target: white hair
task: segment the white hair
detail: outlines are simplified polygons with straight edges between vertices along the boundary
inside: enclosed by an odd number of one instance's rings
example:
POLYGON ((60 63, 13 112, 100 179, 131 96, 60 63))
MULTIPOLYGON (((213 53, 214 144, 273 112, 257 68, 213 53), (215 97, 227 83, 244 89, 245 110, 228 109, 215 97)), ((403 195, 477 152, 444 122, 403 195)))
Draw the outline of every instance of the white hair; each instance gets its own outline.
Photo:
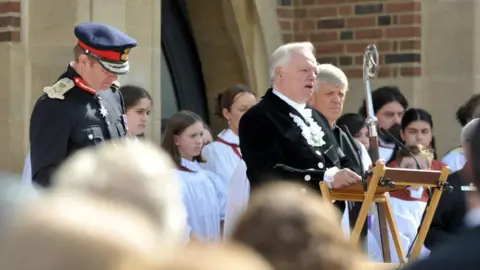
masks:
POLYGON ((471 141, 473 138, 476 130, 480 122, 480 119, 478 118, 474 118, 463 127, 461 133, 461 144, 467 143, 471 141))
POLYGON ((112 143, 107 143, 101 146, 81 150, 66 161, 55 174, 53 190, 58 192, 67 191, 76 192, 111 201, 121 205, 133 207, 148 217, 157 225, 160 242, 165 244, 169 243, 176 244, 185 240, 186 222, 186 212, 181 196, 180 181, 177 176, 173 162, 167 154, 152 143, 125 140, 112 143))
POLYGON ((273 85, 275 78, 275 68, 279 66, 284 66, 289 63, 291 57, 293 53, 301 51, 308 51, 315 55, 315 49, 314 45, 310 42, 297 42, 293 43, 289 43, 282 45, 275 50, 270 57, 270 69, 269 71, 270 81, 273 85))
POLYGON ((319 64, 318 67, 318 72, 317 81, 320 83, 325 83, 329 85, 340 87, 346 91, 348 91, 348 81, 347 77, 343 71, 339 68, 331 64, 319 64))

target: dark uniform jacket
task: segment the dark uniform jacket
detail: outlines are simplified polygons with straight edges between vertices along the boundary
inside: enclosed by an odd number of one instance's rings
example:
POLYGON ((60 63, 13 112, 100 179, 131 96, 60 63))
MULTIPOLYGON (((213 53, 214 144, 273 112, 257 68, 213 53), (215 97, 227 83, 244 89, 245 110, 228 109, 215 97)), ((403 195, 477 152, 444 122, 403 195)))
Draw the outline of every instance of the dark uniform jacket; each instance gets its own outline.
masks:
POLYGON ((249 109, 242 117, 239 124, 239 132, 240 146, 244 160, 247 166, 247 174, 252 189, 269 180, 291 180, 303 183, 319 192, 319 182, 323 180, 326 169, 336 166, 340 168, 351 168, 357 172, 357 169, 349 158, 345 156, 339 147, 327 119, 312 107, 307 105, 306 108, 311 110, 313 120, 322 129, 318 134, 325 143, 321 146, 309 144, 302 134, 302 130, 299 126, 298 121, 311 125, 299 112, 273 93, 271 88, 258 104, 249 109))
POLYGON ((109 89, 97 93, 87 85, 73 68, 69 65, 66 72, 60 76, 58 80, 53 86, 44 88, 44 94, 37 100, 31 116, 30 127, 31 164, 33 181, 41 186, 48 187, 51 183, 52 174, 55 170, 66 158, 79 149, 100 144, 107 140, 117 139, 125 136, 127 130, 122 96, 117 90, 118 86, 114 85, 109 89))

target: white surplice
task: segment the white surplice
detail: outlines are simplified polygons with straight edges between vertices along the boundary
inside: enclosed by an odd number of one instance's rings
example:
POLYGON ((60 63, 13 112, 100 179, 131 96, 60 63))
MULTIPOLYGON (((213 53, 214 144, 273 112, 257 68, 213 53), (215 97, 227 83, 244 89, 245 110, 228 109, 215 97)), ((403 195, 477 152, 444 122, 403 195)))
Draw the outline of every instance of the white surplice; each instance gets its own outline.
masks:
MULTIPOLYGON (((400 243, 406 256, 413 243, 417 234, 427 202, 421 201, 411 201, 403 200, 398 198, 390 197, 390 200, 394 217, 399 233, 400 243)), ((372 223, 372 230, 377 244, 375 245, 378 250, 368 250, 373 253, 381 254, 381 241, 379 231, 379 225, 377 217, 375 217, 372 223)), ((389 240, 392 262, 393 263, 400 263, 399 258, 394 245, 391 233, 389 233, 389 240)), ((411 190, 412 198, 420 196, 423 191, 423 186, 418 190, 411 190)), ((425 257, 429 255, 429 250, 422 246, 420 257, 425 257)), ((383 260, 379 261, 383 263, 383 260)))
POLYGON ((393 143, 387 143, 379 137, 378 139, 379 145, 379 158, 382 159, 386 163, 389 161, 393 154, 395 148, 395 144, 393 143))
POLYGON ((187 221, 193 237, 202 243, 211 243, 220 242, 221 238, 220 222, 225 219, 226 195, 226 189, 223 183, 217 175, 209 171, 202 169, 198 162, 194 161, 193 162, 182 158, 181 165, 185 170, 178 169, 177 171, 181 180, 183 196, 183 200, 187 211, 188 217, 187 221))
POLYGON ((247 208, 250 194, 250 184, 247 177, 246 172, 247 168, 245 163, 242 159, 238 165, 233 174, 230 182, 228 188, 228 193, 226 207, 226 214, 224 231, 224 235, 227 237, 231 235, 234 230, 239 217, 242 215, 247 208))
POLYGON ((21 181, 23 185, 32 185, 32 173, 30 156, 30 152, 29 152, 25 160, 25 162, 23 170, 22 179, 21 181))
MULTIPOLYGON (((383 262, 382 253, 380 243, 377 239, 376 235, 378 234, 378 226, 368 226, 367 237, 367 246, 366 248, 369 260, 369 261, 374 262, 383 262)), ((366 172, 372 165, 372 161, 369 155, 367 150, 363 144, 359 143, 361 150, 361 156, 363 168, 366 172)), ((349 220, 348 209, 346 208, 343 215, 342 220, 342 228, 346 236, 350 238, 350 229, 349 220)), ((370 215, 371 222, 366 221, 366 224, 371 224, 376 221, 377 223, 376 214, 376 210, 370 215)), ((377 209, 373 203, 373 209, 377 209)), ((388 151, 384 153, 388 155, 388 151)), ((384 149, 388 150, 388 148, 384 149)))
POLYGON ((237 154, 241 154, 239 146, 239 138, 231 129, 226 129, 218 134, 218 138, 230 144, 232 144, 228 145, 219 141, 214 141, 204 147, 202 151, 202 155, 206 162, 201 164, 202 168, 212 172, 219 176, 222 181, 227 188, 234 171, 237 167, 241 159, 241 157, 237 154), (236 145, 236 151, 234 151, 233 146, 236 145))
POLYGON ((464 155, 463 148, 459 147, 450 151, 443 157, 442 162, 448 166, 449 166, 450 170, 450 174, 451 173, 455 172, 463 168, 466 162, 465 153, 464 155))

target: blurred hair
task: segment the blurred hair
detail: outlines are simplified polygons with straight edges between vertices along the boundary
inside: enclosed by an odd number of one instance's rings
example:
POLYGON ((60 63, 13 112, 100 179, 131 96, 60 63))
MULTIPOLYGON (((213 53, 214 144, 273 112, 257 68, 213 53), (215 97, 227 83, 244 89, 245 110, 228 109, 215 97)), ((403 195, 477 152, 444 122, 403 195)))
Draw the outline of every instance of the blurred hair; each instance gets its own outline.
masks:
POLYGON ((162 259, 157 266, 153 270, 238 270, 274 270, 263 258, 252 251, 244 247, 230 243, 227 244, 219 246, 208 246, 196 244, 193 244, 174 252, 170 258, 162 259))
POLYGON ((175 168, 169 156, 163 151, 150 142, 122 140, 104 144, 104 145, 81 150, 68 159, 59 169, 54 177, 54 189, 81 193, 100 198, 107 199, 120 205, 132 206, 151 218, 158 229, 159 243, 165 244, 185 241, 186 212, 182 200, 178 177, 175 172, 175 168))
POLYGON ((249 203, 248 209, 240 219, 233 234, 232 239, 248 246, 266 258, 276 270, 308 270, 312 269, 323 270, 340 270, 355 269, 356 264, 361 261, 361 256, 345 237, 340 225, 340 214, 330 205, 326 205, 320 196, 309 190, 305 190, 304 185, 277 182, 265 185, 254 192, 249 203))
POLYGON ((116 266, 124 260, 135 257, 148 257, 152 255, 155 245, 155 233, 151 224, 135 211, 128 207, 120 207, 99 199, 66 192, 64 193, 56 193, 45 197, 23 209, 13 220, 8 228, 2 227, 2 230, 8 230, 0 239, 0 258, 2 269, 19 270, 25 269, 48 270, 116 270, 116 266))

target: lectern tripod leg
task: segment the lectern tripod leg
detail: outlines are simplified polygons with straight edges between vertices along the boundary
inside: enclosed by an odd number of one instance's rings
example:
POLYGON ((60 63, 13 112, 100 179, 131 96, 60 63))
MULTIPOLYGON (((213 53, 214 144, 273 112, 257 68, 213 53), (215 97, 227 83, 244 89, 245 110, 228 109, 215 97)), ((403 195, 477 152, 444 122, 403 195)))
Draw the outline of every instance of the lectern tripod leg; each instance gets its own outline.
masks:
POLYGON ((362 204, 361 208, 353 229, 350 236, 350 240, 355 246, 359 241, 361 232, 366 220, 368 213, 369 209, 369 205, 372 203, 373 197, 372 195, 372 199, 368 200, 366 197, 362 204))
POLYGON ((383 258, 385 263, 390 263, 391 261, 391 256, 389 239, 387 223, 387 217, 385 209, 384 204, 380 203, 376 203, 378 214, 379 230, 381 242, 383 258))
MULTIPOLYGON (((406 259, 405 254, 401 245, 400 239, 399 232, 398 228, 394 219, 392 207, 390 202, 390 198, 388 193, 386 193, 385 198, 385 202, 381 204, 383 205, 380 207, 383 207, 385 211, 385 216, 389 226, 391 233, 392 237, 399 260, 402 263, 406 263, 406 259)), ((388 234, 385 236, 388 237, 388 234)))
MULTIPOLYGON (((419 256, 427 234, 428 232, 435 213, 441 197, 443 190, 440 189, 436 187, 431 198, 430 204, 426 210, 424 219, 419 230, 418 236, 416 242, 415 242, 410 255, 409 260, 416 260, 419 256)), ((439 185, 444 186, 450 172, 449 168, 445 166, 442 168, 442 172, 439 178, 439 185)))
POLYGON ((320 186, 321 193, 325 203, 328 204, 332 204, 332 198, 330 192, 330 190, 327 184, 321 181, 320 186))
POLYGON ((351 238, 350 239, 352 243, 357 244, 359 240, 361 232, 366 220, 370 206, 374 199, 376 190, 381 177, 385 174, 385 170, 384 166, 377 166, 374 170, 372 177, 368 184, 367 191, 363 194, 365 194, 363 202, 353 230, 351 234, 351 238))

